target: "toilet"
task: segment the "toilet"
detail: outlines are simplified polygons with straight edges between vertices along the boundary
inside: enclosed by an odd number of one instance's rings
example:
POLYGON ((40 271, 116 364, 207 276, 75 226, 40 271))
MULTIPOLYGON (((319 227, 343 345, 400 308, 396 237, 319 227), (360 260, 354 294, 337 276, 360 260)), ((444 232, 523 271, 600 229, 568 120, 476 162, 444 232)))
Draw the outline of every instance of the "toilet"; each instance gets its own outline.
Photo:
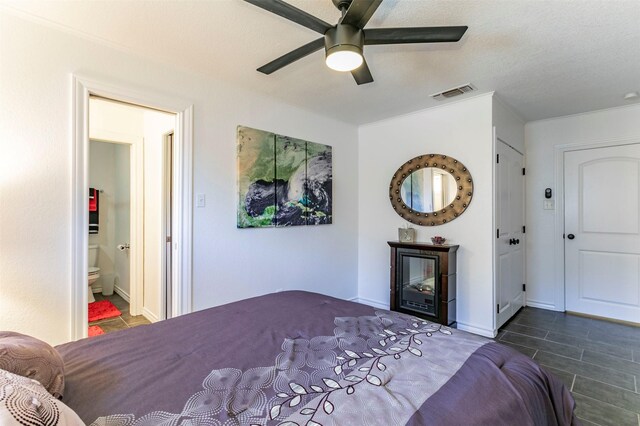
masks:
POLYGON ((99 246, 97 245, 89 245, 88 250, 88 284, 89 288, 88 295, 88 303, 96 302, 95 301, 91 287, 94 282, 100 277, 100 268, 97 267, 97 262, 99 246))

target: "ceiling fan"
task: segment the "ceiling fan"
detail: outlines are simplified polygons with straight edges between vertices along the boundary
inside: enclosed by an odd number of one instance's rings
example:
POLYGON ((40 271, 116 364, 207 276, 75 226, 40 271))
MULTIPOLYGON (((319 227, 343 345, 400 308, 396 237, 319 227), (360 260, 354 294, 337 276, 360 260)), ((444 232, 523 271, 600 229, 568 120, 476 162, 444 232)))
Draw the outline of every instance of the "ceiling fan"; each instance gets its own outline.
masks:
POLYGON ((374 82, 373 77, 363 56, 363 45, 454 42, 460 41, 468 26, 430 27, 381 28, 363 29, 383 0, 332 0, 333 4, 341 11, 342 16, 336 25, 332 25, 281 0, 244 0, 247 2, 322 34, 323 36, 292 51, 264 65, 256 70, 265 74, 270 74, 324 47, 326 55, 325 60, 328 67, 338 71, 350 71, 358 85, 374 82))

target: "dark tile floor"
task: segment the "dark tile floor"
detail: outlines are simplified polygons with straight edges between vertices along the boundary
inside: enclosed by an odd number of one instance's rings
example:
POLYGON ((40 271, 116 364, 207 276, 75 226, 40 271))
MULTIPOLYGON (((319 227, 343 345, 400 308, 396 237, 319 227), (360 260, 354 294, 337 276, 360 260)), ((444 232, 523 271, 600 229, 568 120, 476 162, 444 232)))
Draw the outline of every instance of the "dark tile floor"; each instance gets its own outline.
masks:
POLYGON ((110 296, 104 296, 99 293, 94 293, 95 301, 105 300, 109 300, 121 311, 122 315, 118 317, 101 320, 89 323, 90 326, 94 325, 98 325, 107 333, 134 327, 141 325, 146 325, 151 323, 143 315, 135 316, 131 316, 129 312, 129 303, 116 293, 110 296))
POLYGON ((576 413, 585 426, 593 425, 610 426, 640 426, 640 328, 616 323, 534 308, 525 307, 501 329, 496 339, 532 358, 563 381, 572 392, 577 404, 576 413))

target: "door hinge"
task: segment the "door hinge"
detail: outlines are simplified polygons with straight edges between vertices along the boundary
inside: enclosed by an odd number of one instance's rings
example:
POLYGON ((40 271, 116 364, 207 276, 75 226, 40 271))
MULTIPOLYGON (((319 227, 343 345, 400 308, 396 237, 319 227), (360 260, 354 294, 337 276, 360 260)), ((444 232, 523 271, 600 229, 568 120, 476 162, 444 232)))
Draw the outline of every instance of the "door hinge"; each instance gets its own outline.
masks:
POLYGON ((500 311, 500 306, 501 305, 497 304, 497 308, 496 313, 498 313, 499 315, 500 311))
POLYGON ((523 224, 522 229, 522 233, 526 233, 526 228, 523 224))
POLYGON ((526 175, 525 168, 522 168, 522 175, 526 175))
POLYGON ((166 242, 169 243, 173 242, 171 240, 171 236, 167 236, 166 238, 166 242))
POLYGON ((499 227, 496 232, 496 238, 500 238, 500 234, 499 227))
POLYGON ((499 154, 497 154, 497 163, 499 163, 499 154))
POLYGON ((526 292, 526 285, 524 282, 522 285, 522 291, 525 292, 526 292))

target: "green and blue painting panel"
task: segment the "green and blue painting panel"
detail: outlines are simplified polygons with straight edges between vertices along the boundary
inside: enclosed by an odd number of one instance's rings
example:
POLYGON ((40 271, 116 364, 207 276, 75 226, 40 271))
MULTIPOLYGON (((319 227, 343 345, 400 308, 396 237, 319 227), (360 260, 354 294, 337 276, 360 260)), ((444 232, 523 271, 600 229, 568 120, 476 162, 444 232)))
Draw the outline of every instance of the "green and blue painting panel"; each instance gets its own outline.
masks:
POLYGON ((238 185, 239 189, 238 228, 331 224, 332 220, 332 150, 330 146, 306 141, 246 127, 238 126, 238 185))

